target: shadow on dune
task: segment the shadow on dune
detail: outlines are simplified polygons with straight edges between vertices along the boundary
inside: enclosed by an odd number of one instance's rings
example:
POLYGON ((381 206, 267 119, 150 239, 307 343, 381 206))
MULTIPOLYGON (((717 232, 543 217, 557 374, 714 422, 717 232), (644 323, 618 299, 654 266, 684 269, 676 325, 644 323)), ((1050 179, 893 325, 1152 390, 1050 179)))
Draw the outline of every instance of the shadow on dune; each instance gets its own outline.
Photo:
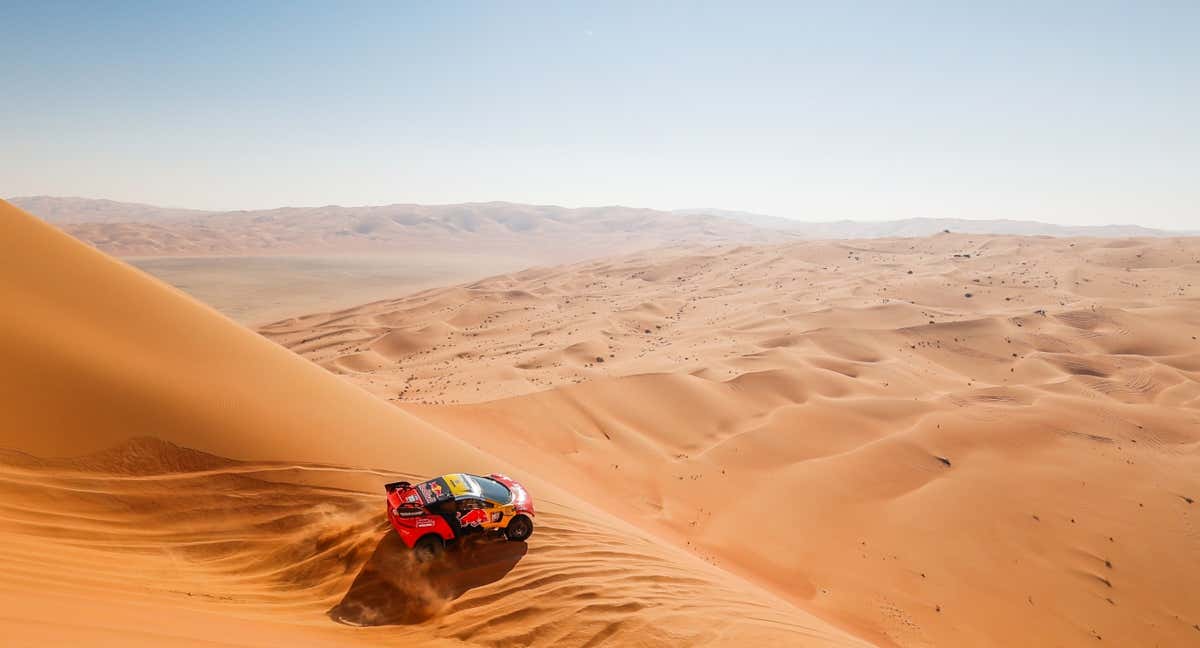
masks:
POLYGON ((428 564, 418 564, 396 534, 388 531, 379 542, 370 559, 364 564, 340 602, 328 611, 329 617, 340 623, 359 626, 401 625, 420 623, 438 614, 451 602, 469 590, 499 580, 515 567, 528 550, 524 542, 509 542, 501 538, 465 538, 452 547, 438 561, 428 564))

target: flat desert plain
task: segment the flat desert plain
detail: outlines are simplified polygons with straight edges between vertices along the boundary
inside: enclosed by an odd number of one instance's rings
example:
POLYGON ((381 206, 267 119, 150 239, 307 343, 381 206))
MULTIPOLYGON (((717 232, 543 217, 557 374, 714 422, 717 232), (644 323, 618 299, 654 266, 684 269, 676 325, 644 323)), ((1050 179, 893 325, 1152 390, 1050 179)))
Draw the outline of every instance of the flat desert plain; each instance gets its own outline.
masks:
POLYGON ((0 202, 0 299, 10 315, 0 319, 4 384, 0 390, 0 621, 7 641, 20 645, 441 645, 452 646, 741 645, 834 646, 1192 645, 1200 641, 1200 294, 1200 242, 1196 239, 1074 239, 946 234, 926 238, 675 247, 505 275, 246 329, 158 281, 0 202), (383 520, 383 482, 459 471, 506 472, 526 484, 538 502, 537 529, 528 543, 482 543, 464 548, 433 571, 412 564, 383 520))
POLYGON ((672 244, 727 241, 760 242, 787 240, 796 236, 706 214, 685 214, 617 206, 579 209, 497 202, 442 205, 393 204, 384 206, 288 208, 226 212, 209 212, 94 199, 41 196, 11 199, 13 203, 98 249, 122 259, 203 301, 244 325, 254 326, 296 314, 340 309, 437 286, 443 286, 540 265, 554 265, 672 244))
POLYGON ((409 252, 401 255, 381 254, 364 255, 320 254, 263 256, 125 257, 126 262, 212 306, 227 316, 245 325, 258 325, 298 313, 350 307, 406 293, 523 268, 532 264, 531 258, 486 252, 447 252, 409 252))

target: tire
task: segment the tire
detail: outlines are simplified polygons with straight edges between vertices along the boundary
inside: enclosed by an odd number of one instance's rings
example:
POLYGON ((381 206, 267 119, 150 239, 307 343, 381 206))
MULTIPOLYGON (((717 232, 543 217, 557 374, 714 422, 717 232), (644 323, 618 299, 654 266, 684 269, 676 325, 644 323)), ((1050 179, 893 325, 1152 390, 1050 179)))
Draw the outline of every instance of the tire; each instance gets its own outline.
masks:
POLYGON ((444 541, 436 535, 430 534, 419 539, 413 546, 412 550, 414 558, 419 563, 429 563, 434 561, 441 557, 444 552, 444 541))
POLYGON ((509 523, 504 530, 505 537, 511 541, 524 541, 529 538, 533 531, 533 524, 529 517, 522 515, 516 515, 509 523))

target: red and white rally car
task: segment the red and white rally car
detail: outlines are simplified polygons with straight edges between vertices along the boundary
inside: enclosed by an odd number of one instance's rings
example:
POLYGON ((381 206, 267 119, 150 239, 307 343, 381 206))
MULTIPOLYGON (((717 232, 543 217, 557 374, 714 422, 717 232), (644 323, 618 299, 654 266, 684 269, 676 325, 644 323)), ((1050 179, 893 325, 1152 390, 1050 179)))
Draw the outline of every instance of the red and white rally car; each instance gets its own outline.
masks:
POLYGON ((493 473, 486 477, 454 472, 414 485, 403 481, 386 484, 387 517, 403 542, 414 551, 419 560, 426 561, 440 555, 447 543, 468 534, 489 531, 502 533, 508 540, 524 541, 532 534, 534 511, 532 500, 522 485, 504 475, 493 473))

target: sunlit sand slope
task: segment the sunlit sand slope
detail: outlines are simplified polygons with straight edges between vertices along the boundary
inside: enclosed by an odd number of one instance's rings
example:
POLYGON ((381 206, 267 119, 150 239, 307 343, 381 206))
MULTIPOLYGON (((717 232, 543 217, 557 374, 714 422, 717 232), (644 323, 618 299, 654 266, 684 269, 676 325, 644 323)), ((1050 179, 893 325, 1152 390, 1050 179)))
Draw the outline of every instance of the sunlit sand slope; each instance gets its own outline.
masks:
POLYGON ((753 645, 762 642, 790 645, 864 645, 774 597, 620 523, 545 499, 535 538, 529 542, 479 541, 449 554, 445 562, 432 568, 416 564, 381 518, 379 492, 348 485, 414 476, 327 465, 231 461, 151 439, 137 439, 101 453, 73 460, 41 460, 8 451, 0 462, 0 574, 0 598, 7 645, 346 645, 472 645, 585 646, 606 640, 643 645, 753 645))

